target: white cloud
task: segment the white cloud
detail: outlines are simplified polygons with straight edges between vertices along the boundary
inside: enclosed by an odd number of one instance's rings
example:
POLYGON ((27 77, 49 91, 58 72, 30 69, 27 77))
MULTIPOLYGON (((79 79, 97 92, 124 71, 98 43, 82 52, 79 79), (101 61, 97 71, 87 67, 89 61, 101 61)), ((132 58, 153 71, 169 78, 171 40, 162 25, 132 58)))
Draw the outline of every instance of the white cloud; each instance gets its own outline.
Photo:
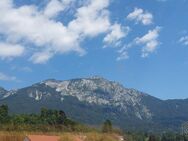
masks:
POLYGON ((130 13, 127 17, 128 20, 132 20, 137 22, 135 23, 139 23, 139 22, 143 24, 144 25, 148 25, 153 23, 153 15, 152 14, 148 12, 143 10, 144 9, 136 8, 135 8, 133 12, 130 13))
POLYGON ((123 27, 119 24, 115 24, 111 26, 111 30, 109 34, 108 33, 104 39, 104 42, 108 44, 112 44, 116 43, 121 39, 125 37, 128 33, 130 29, 129 27, 123 27))
POLYGON ((0 73, 0 80, 3 81, 15 81, 16 79, 16 77, 7 75, 1 72, 0 73))
POLYGON ((24 47, 19 45, 15 44, 1 43, 0 41, 0 57, 1 59, 12 58, 21 56, 24 52, 24 47))
POLYGON ((2 0, 0 3, 0 7, 1 11, 0 16, 0 33, 1 33, 7 36, 7 40, 10 42, 22 43, 24 40, 24 43, 35 44, 33 45, 39 48, 35 48, 36 53, 37 52, 41 52, 41 51, 45 53, 47 49, 48 50, 54 54, 59 53, 63 53, 71 51, 75 51, 79 53, 84 53, 83 49, 81 49, 77 43, 78 37, 76 34, 70 32, 62 23, 51 20, 44 15, 39 12, 35 6, 24 6, 17 8, 15 8, 11 0, 2 0))
POLYGON ((68 9, 68 6, 75 0, 60 0, 62 1, 58 0, 51 0, 47 5, 45 9, 44 10, 44 15, 50 18, 56 17, 59 13, 59 12, 64 11, 67 7, 68 9))
POLYGON ((34 53, 30 59, 33 63, 37 64, 41 63, 39 64, 46 63, 53 55, 53 54, 49 52, 36 52, 38 53, 34 53))
POLYGON ((128 55, 129 49, 130 49, 136 46, 142 46, 142 53, 141 57, 143 57, 144 58, 149 56, 150 54, 155 52, 160 43, 158 40, 159 34, 161 28, 159 27, 154 28, 156 29, 150 30, 149 29, 148 33, 141 37, 139 37, 135 38, 132 42, 129 43, 124 45, 123 47, 118 50, 119 56, 117 57, 117 61, 124 60, 129 58, 129 53, 128 55))
POLYGON ((116 60, 118 61, 123 60, 125 60, 129 58, 128 52, 126 51, 122 51, 124 52, 121 52, 119 56, 118 56, 116 60))
POLYGON ((90 2, 89 4, 84 6, 77 9, 76 15, 76 19, 73 20, 69 23, 68 28, 71 31, 78 34, 82 37, 85 36, 94 37, 102 33, 104 33, 108 31, 111 26, 111 24, 109 18, 109 12, 106 8, 108 7, 110 3, 109 0, 94 0, 96 1, 90 0, 90 2))
POLYGON ((148 31, 148 33, 142 37, 138 38, 135 39, 135 43, 138 45, 144 45, 144 47, 142 49, 142 57, 147 57, 149 54, 154 52, 157 48, 157 47, 160 43, 158 40, 160 29, 161 28, 157 27, 155 29, 148 31))
MULTIPOLYGON (((20 48, 20 52, 16 55, 14 57, 21 55, 23 50, 23 43, 26 50, 32 52, 32 55, 29 60, 35 63, 45 63, 56 54, 60 54, 72 52, 76 52, 81 55, 85 54, 85 50, 81 47, 80 48, 80 43, 86 39, 98 36, 100 34, 108 34, 105 40, 109 42, 115 42, 115 40, 120 40, 125 34, 122 28, 120 29, 121 25, 111 23, 109 17, 109 12, 107 9, 110 3, 110 0, 89 0, 77 9, 73 19, 66 25, 60 21, 56 21, 55 18, 60 12, 68 8, 71 2, 76 2, 73 0, 51 0, 44 9, 40 10, 37 6, 33 5, 24 5, 20 7, 15 7, 12 0, 0 0, 0 7, 1 10, 0 15, 0 34, 6 37, 6 41, 10 44, 17 44, 16 48, 20 48)), ((13 49, 13 47, 9 47, 9 49, 13 49)))
POLYGON ((179 42, 186 46, 188 46, 188 36, 183 36, 185 37, 181 37, 179 40, 179 42))
MULTIPOLYGON (((4 59, 9 58, 18 57, 24 55, 28 55, 29 60, 36 64, 41 63, 45 63, 52 58, 57 54, 63 54, 72 52, 76 52, 80 55, 84 55, 86 52, 84 48, 80 46, 82 42, 89 38, 91 39, 100 35, 104 35, 103 44, 114 46, 120 48, 124 43, 124 39, 129 32, 130 28, 124 25, 122 25, 116 22, 112 22, 110 18, 110 12, 108 8, 110 4, 110 0, 87 0, 85 1, 79 0, 83 2, 79 7, 75 7, 74 12, 69 21, 64 24, 63 21, 58 21, 56 18, 59 16, 64 16, 65 10, 70 8, 71 4, 77 2, 74 0, 49 0, 43 10, 35 5, 25 5, 18 7, 15 6, 13 0, 0 0, 0 34, 6 39, 0 43, 0 48, 4 49, 4 53, 0 51, 0 57, 4 59)), ((140 22, 145 25, 151 24, 153 21, 153 15, 150 13, 141 9, 136 8, 134 12, 131 13, 126 17, 130 20, 135 20, 136 22, 140 22)), ((153 37, 150 41, 143 41, 154 31, 151 31, 147 34, 150 34, 136 40, 138 44, 142 44, 146 46, 143 49, 143 53, 146 56, 154 50, 158 44, 157 38, 153 37)), ((117 60, 120 60, 128 58, 128 54, 127 50, 123 50, 125 51, 119 52, 121 57, 117 60)))
POLYGON ((133 43, 128 43, 130 44, 126 44, 118 50, 119 56, 115 59, 118 61, 125 60, 129 58, 128 50, 133 47, 133 43))

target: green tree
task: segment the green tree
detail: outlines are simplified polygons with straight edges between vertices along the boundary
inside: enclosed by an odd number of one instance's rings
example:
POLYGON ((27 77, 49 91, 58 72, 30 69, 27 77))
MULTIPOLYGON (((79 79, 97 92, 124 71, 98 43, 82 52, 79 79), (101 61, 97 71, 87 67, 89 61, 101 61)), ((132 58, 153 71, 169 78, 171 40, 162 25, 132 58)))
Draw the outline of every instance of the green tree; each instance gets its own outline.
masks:
POLYGON ((150 135, 152 136, 149 136, 149 140, 147 141, 156 141, 156 139, 154 135, 150 135))
POLYGON ((40 114, 41 119, 44 124, 56 125, 60 125, 65 124, 65 122, 67 118, 65 112, 61 110, 60 111, 54 110, 50 110, 43 108, 41 110, 41 116, 40 114))
POLYGON ((8 118, 9 120, 8 115, 8 106, 6 105, 1 105, 0 108, 0 123, 3 123, 8 122, 8 118))
POLYGON ((13 124, 18 125, 26 124, 25 123, 25 116, 23 115, 16 115, 12 117, 12 120, 13 124))
POLYGON ((61 110, 58 112, 58 117, 57 118, 58 122, 57 120, 58 124, 65 124, 67 118, 65 112, 61 110))
POLYGON ((112 124, 110 120, 106 120, 103 124, 102 129, 102 131, 106 133, 111 132, 112 132, 112 124))

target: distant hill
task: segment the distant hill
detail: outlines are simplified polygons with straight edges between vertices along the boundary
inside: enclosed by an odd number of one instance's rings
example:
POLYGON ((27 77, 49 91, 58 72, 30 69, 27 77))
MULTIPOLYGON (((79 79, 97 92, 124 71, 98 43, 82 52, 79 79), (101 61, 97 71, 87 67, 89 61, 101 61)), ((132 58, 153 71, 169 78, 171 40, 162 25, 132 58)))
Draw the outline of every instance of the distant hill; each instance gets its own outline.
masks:
POLYGON ((125 130, 159 131, 159 132, 169 130, 180 131, 182 123, 188 121, 188 99, 182 100, 161 100, 157 98, 151 96, 145 93, 132 89, 125 88, 124 86, 116 82, 110 81, 100 77, 93 77, 89 78, 73 79, 64 81, 54 80, 53 79, 40 82, 28 87, 12 91, 7 91, 0 87, 0 104, 7 104, 10 109, 10 113, 38 113, 42 107, 53 109, 61 109, 65 111, 68 116, 77 121, 88 124, 93 125, 98 125, 102 124, 105 119, 110 119, 113 123, 115 125, 125 130))

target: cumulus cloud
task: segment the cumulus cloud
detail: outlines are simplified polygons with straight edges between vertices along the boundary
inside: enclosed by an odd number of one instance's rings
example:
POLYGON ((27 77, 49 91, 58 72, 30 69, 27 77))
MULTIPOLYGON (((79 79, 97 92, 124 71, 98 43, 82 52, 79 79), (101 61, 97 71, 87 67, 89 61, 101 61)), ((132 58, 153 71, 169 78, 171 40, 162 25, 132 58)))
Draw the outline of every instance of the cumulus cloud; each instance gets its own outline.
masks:
POLYGON ((125 30, 120 24, 114 24, 110 22, 108 7, 111 1, 107 0, 89 0, 77 9, 72 20, 69 21, 66 25, 62 22, 55 19, 57 15, 69 7, 72 2, 76 2, 73 0, 51 0, 41 11, 37 6, 33 5, 24 5, 19 7, 15 7, 13 0, 0 0, 0 7, 1 10, 0 15, 0 34, 6 37, 6 41, 13 46, 9 45, 6 50, 4 46, 3 48, 7 54, 3 53, 6 55, 1 54, 1 56, 6 57, 17 57, 23 54, 24 50, 28 50, 32 52, 32 56, 28 59, 34 63, 45 63, 50 59, 56 54, 61 54, 71 52, 76 52, 81 55, 85 54, 86 51, 81 47, 80 48, 80 43, 87 38, 92 38, 97 36, 100 34, 106 34, 104 41, 109 43, 118 41, 126 35, 125 30), (16 55, 15 50, 18 50, 16 55))
POLYGON ((143 57, 144 58, 149 56, 150 54, 155 52, 160 43, 158 40, 159 34, 161 28, 159 27, 154 28, 156 29, 150 30, 149 29, 148 33, 141 37, 139 37, 135 38, 132 42, 129 43, 124 45, 123 47, 118 50, 119 56, 117 57, 117 61, 124 60, 129 58, 129 53, 128 55, 129 49, 130 49, 137 46, 142 46, 142 53, 141 57, 143 57))
MULTIPOLYGON (((123 49, 120 47, 124 45, 124 39, 130 31, 130 28, 115 21, 112 22, 110 18, 110 12, 108 8, 110 4, 110 0, 90 0, 84 1, 80 0, 82 4, 77 7, 74 7, 74 13, 71 13, 69 21, 65 23, 57 18, 59 16, 64 16, 66 9, 70 9, 72 4, 74 4, 78 1, 72 0, 51 0, 47 1, 46 6, 40 9, 37 5, 24 5, 19 7, 15 7, 14 0, 0 0, 0 35, 3 36, 4 41, 0 40, 0 58, 4 59, 9 58, 19 57, 23 55, 28 55, 29 60, 36 64, 45 63, 52 58, 57 54, 63 54, 67 53, 74 52, 81 56, 87 52, 81 45, 87 38, 91 39, 101 35, 103 35, 99 37, 105 37, 102 39, 104 46, 108 45, 118 47, 120 55, 120 57, 116 60, 120 60, 128 58, 128 54, 127 49, 123 49)), ((153 23, 153 15, 150 13, 141 9, 135 8, 135 10, 127 16, 127 19, 136 21, 146 25, 153 23)), ((154 50, 158 44, 157 38, 153 37, 150 41, 144 41, 145 37, 146 38, 155 31, 150 31, 148 34, 141 38, 137 38, 134 44, 140 44, 145 45, 142 51, 145 57, 154 50)), ((132 43, 127 46, 133 46, 132 43)))
POLYGON ((20 56, 24 53, 24 47, 20 45, 15 44, 11 44, 2 42, 0 42, 0 57, 1 59, 12 58, 20 56))
POLYGON ((144 25, 148 25, 153 23, 153 15, 152 14, 148 12, 143 10, 144 9, 139 8, 135 8, 133 12, 130 13, 127 17, 127 19, 132 21, 136 21, 136 23, 142 23, 144 25))
POLYGON ((94 37, 102 33, 104 33, 108 31, 111 26, 110 20, 109 17, 109 12, 106 8, 108 7, 110 3, 109 0, 102 0, 104 1, 98 0, 94 0, 96 1, 91 0, 89 4, 84 6, 77 9, 76 15, 76 19, 73 20, 69 23, 68 28, 71 31, 75 33, 79 34, 79 36, 83 37, 85 36, 94 37))
POLYGON ((16 77, 7 75, 1 72, 0 73, 0 80, 3 81, 15 81, 16 79, 16 77))
POLYGON ((116 60, 118 61, 123 60, 125 60, 129 58, 128 51, 126 49, 125 51, 123 47, 122 49, 121 49, 118 51, 120 55, 118 56, 116 60))
POLYGON ((30 59, 33 63, 37 64, 41 63, 39 64, 44 63, 45 63, 54 55, 52 53, 48 52, 36 52, 38 53, 34 53, 30 59))
POLYGON ((160 43, 158 40, 160 29, 159 27, 154 28, 156 29, 150 30, 149 30, 147 34, 142 37, 139 37, 135 39, 135 43, 138 45, 144 45, 144 47, 142 49, 142 57, 146 57, 151 53, 153 53, 156 49, 157 47, 160 43))
POLYGON ((104 39, 104 42, 108 44, 112 44, 116 43, 121 39, 125 37, 128 33, 130 29, 129 27, 123 27, 119 24, 116 24, 112 25, 110 30, 111 30, 109 34, 108 33, 104 39))
POLYGON ((126 44, 117 51, 119 55, 116 59, 118 61, 125 60, 129 58, 129 52, 128 54, 130 47, 131 49, 134 45, 134 42, 130 42, 132 43, 126 44))
MULTIPOLYGON (((47 50, 52 53, 49 54, 63 53, 71 51, 75 51, 79 53, 84 53, 83 49, 79 47, 78 42, 78 35, 68 30, 61 22, 57 22, 54 20, 52 20, 47 17, 39 11, 38 12, 37 7, 33 6, 24 6, 17 8, 15 8, 12 1, 10 0, 2 0, 0 3, 0 7, 1 11, 0 16, 0 33, 1 33, 7 36, 7 40, 10 42, 22 43, 23 42, 30 44, 32 44, 37 47, 39 47, 35 49, 35 51, 40 52, 48 52, 45 50, 47 50)), ((39 58, 35 60, 42 60, 42 64, 44 59, 39 58)), ((39 56, 37 55, 33 55, 37 57, 39 56)), ((51 56, 47 57, 51 59, 51 56)))
POLYGON ((184 36, 180 38, 179 41, 181 43, 186 46, 188 46, 188 36, 184 36))
POLYGON ((60 0, 62 1, 58 0, 52 0, 47 4, 46 9, 45 7, 43 14, 44 12, 44 15, 50 18, 54 18, 55 17, 60 13, 58 12, 64 11, 67 7, 68 9, 69 5, 75 0, 60 0))

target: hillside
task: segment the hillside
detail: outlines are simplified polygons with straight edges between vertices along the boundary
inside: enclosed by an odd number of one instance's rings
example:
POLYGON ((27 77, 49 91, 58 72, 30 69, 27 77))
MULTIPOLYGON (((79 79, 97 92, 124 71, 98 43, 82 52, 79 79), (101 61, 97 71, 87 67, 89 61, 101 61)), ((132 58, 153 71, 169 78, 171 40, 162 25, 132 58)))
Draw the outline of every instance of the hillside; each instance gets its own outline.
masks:
POLYGON ((115 125, 125 130, 137 130, 158 131, 171 130, 180 131, 181 124, 188 120, 188 99, 182 100, 161 100, 157 98, 151 96, 147 94, 134 89, 125 88, 124 86, 116 82, 110 81, 100 77, 93 77, 89 78, 84 78, 68 80, 64 81, 54 80, 48 80, 40 82, 28 87, 12 91, 7 91, 0 87, 0 104, 7 104, 10 109, 10 113, 39 113, 40 109, 44 107, 52 109, 63 109, 68 116, 73 119, 80 122, 92 125, 101 125, 105 119, 110 119, 113 123, 115 125))

